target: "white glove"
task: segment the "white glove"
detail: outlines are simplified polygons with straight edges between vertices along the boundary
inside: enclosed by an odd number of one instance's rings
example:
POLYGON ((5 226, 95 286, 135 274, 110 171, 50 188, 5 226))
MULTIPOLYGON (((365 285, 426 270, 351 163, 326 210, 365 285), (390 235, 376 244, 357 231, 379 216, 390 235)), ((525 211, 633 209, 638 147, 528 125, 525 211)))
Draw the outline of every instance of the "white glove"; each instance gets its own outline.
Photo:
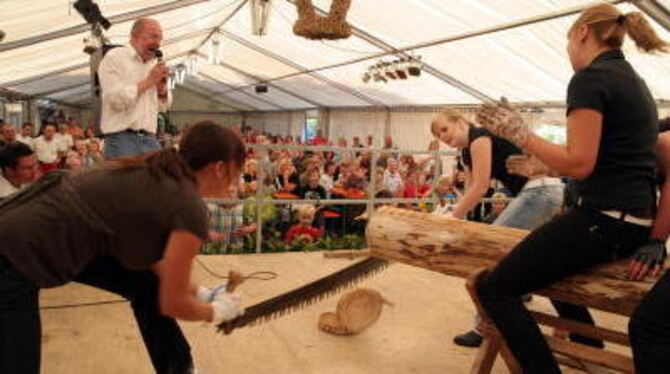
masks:
POLYGON ((220 292, 225 292, 227 285, 225 282, 219 285, 218 285, 211 289, 203 286, 198 286, 198 290, 196 295, 198 299, 203 302, 210 303, 214 300, 215 296, 220 292))
POLYGON ((221 292, 215 295, 214 300, 211 304, 213 311, 212 323, 217 324, 231 320, 243 314, 244 314, 244 309, 241 304, 241 296, 236 293, 231 293, 221 292))

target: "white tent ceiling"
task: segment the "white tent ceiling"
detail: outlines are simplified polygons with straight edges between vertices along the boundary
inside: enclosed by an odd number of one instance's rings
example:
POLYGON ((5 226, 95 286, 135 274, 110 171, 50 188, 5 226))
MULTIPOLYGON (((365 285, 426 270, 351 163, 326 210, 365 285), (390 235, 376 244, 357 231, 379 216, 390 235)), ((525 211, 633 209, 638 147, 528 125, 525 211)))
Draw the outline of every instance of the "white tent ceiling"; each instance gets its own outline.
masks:
MULTIPOLYGON (((292 0, 273 0, 268 34, 262 37, 251 34, 250 6, 246 0, 97 0, 103 14, 114 23, 105 35, 115 43, 126 43, 132 21, 143 14, 160 20, 164 30, 163 52, 170 64, 182 62, 193 52, 205 58, 209 52, 208 41, 214 33, 221 41, 221 65, 209 65, 204 58, 197 75, 188 77, 185 87, 205 93, 238 109, 263 111, 326 107, 400 106, 480 103, 482 99, 505 95, 515 102, 563 103, 567 84, 572 73, 565 51, 566 31, 580 8, 589 4, 580 0, 353 0, 347 19, 355 31, 351 38, 338 41, 311 41, 295 36, 291 30, 298 13, 292 0), (421 55, 426 66, 420 78, 379 83, 362 83, 361 74, 380 59, 392 60, 403 54, 398 49, 421 55), (267 94, 256 94, 253 86, 260 81, 268 81, 270 88, 267 94)), ((82 39, 89 34, 78 13, 69 7, 71 0, 3 0, 3 22, 0 26, 8 35, 0 46, 0 87, 39 97, 48 97, 70 103, 84 103, 90 100, 88 58, 82 51, 82 39)), ((629 42, 624 48, 628 58, 647 81, 658 100, 670 100, 670 66, 666 57, 642 55, 629 42)), ((670 40, 670 0, 638 0, 630 2, 616 1, 623 12, 643 10, 654 16, 653 26, 664 39, 670 40)), ((312 0, 317 7, 327 12, 332 0, 312 0)))

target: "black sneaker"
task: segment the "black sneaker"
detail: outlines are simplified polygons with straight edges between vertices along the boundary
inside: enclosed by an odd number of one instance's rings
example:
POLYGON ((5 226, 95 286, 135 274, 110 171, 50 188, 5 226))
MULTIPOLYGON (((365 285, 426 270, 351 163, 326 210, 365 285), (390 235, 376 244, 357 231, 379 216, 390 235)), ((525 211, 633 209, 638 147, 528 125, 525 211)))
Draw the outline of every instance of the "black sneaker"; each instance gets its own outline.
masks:
POLYGON ((452 340, 456 345, 475 348, 480 346, 482 344, 483 338, 479 333, 474 330, 468 332, 457 336, 452 340))

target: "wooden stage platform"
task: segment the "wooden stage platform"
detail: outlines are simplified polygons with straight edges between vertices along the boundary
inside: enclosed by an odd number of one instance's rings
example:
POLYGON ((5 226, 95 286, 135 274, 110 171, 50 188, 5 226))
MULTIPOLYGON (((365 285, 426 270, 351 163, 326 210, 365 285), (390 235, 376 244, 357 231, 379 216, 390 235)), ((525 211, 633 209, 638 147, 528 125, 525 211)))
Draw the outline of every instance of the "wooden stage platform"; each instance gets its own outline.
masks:
MULTIPOLYGON (((200 323, 182 323, 185 333, 191 343, 197 368, 204 374, 223 374, 227 373, 260 374, 282 373, 291 374, 390 374, 394 373, 449 374, 469 373, 477 350, 454 346, 451 339, 472 327, 474 308, 464 286, 464 280, 401 264, 394 264, 385 271, 359 284, 379 291, 397 306, 384 310, 378 323, 359 335, 351 337, 332 336, 317 329, 317 319, 322 312, 334 310, 339 296, 331 297, 297 312, 262 325, 236 330, 229 336, 217 334, 214 328, 200 323)), ((108 374, 151 373, 151 367, 127 303, 42 311, 43 331, 42 372, 52 374, 108 374)), ((200 256, 201 260, 214 271, 225 275, 230 268, 246 273, 269 270, 278 273, 278 278, 270 281, 250 281, 239 288, 247 305, 266 299, 328 274, 351 263, 348 259, 324 259, 322 253, 283 253, 277 254, 227 256, 200 256)), ((42 291, 41 306, 112 300, 118 297, 81 285, 73 284, 65 287, 42 291)), ((627 325, 622 317, 595 312, 596 321, 602 326, 623 330, 627 325)), ((217 285, 217 279, 206 274, 196 263, 194 269, 195 278, 205 285, 217 285)), ((546 300, 536 297, 531 305, 535 310, 552 310, 546 300)), ((507 373, 504 363, 499 359, 494 368, 493 373, 507 373)), ((566 368, 564 373, 575 373, 579 371, 566 368)))

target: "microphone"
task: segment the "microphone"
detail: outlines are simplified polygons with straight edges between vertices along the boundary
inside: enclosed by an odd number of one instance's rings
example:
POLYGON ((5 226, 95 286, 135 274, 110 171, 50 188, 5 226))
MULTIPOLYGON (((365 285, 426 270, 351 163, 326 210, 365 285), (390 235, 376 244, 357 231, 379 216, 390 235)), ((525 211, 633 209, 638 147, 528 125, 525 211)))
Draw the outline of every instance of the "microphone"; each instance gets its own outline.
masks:
MULTIPOLYGON (((161 50, 159 49, 155 49, 154 52, 157 59, 158 63, 162 63, 163 61, 163 54, 161 50)), ((162 82, 165 83, 167 83, 167 78, 163 78, 162 82)))

